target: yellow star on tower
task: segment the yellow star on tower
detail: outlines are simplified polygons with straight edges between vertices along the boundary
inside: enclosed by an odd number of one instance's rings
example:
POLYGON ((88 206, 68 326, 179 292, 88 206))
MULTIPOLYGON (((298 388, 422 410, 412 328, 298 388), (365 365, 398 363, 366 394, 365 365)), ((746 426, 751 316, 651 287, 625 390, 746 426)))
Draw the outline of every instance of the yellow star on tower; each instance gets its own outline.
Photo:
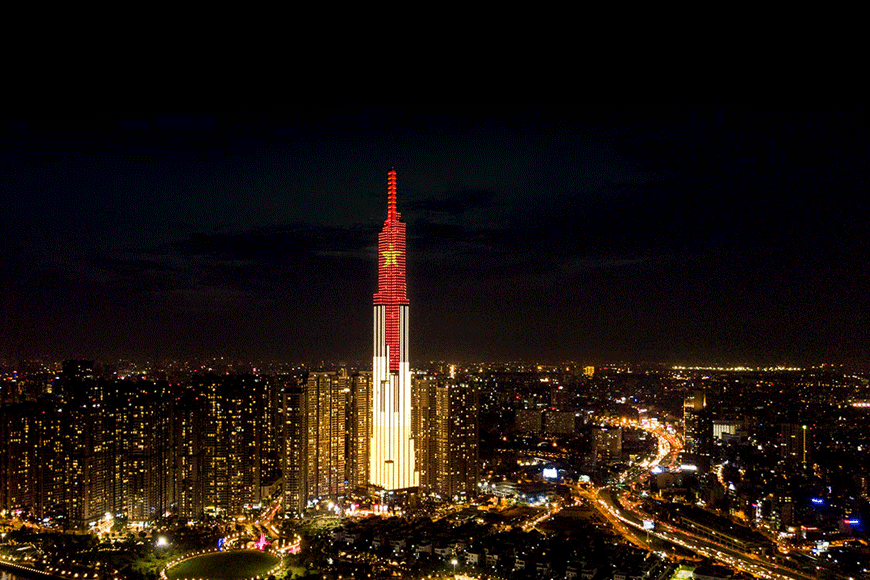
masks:
POLYGON ((401 254, 401 252, 393 249, 393 244, 389 244, 389 250, 381 252, 384 256, 385 260, 383 266, 385 268, 390 265, 398 266, 396 259, 397 256, 401 254))

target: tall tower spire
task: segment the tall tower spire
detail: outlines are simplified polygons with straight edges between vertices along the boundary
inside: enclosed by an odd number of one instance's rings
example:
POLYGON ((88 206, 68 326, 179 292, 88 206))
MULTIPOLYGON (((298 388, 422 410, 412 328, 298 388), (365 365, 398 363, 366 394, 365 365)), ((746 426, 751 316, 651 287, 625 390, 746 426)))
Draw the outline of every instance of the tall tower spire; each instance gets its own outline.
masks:
POLYGON ((374 343, 372 385, 372 416, 370 450, 370 483, 386 490, 396 490, 417 487, 419 483, 419 472, 415 467, 415 445, 411 431, 411 375, 409 363, 409 333, 408 318, 409 303, 406 291, 405 226, 396 208, 396 171, 392 168, 388 174, 388 214, 378 238, 378 290, 373 296, 374 316, 374 343))
POLYGON ((388 213, 387 222, 393 222, 397 219, 396 202, 396 191, 397 185, 396 172, 393 167, 388 174, 388 213))

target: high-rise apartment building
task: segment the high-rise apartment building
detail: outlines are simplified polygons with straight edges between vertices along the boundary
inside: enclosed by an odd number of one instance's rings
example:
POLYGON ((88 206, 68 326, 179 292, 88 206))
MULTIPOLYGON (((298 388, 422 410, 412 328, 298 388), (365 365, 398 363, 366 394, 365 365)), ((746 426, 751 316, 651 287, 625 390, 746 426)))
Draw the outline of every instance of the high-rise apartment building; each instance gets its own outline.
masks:
POLYGON ((374 337, 371 440, 370 449, 370 484, 388 490, 395 490, 418 487, 419 475, 415 465, 415 444, 412 436, 411 401, 411 377, 408 348, 409 326, 408 312, 409 304, 406 292, 406 260, 405 227, 396 208, 396 172, 392 169, 388 175, 388 214, 378 238, 378 291, 374 295, 374 337))
POLYGON ((479 395, 477 387, 466 382, 450 381, 437 386, 433 439, 430 445, 434 445, 436 459, 430 470, 431 478, 434 482, 433 489, 444 497, 465 500, 476 496, 479 479, 479 429, 478 425, 479 405, 479 395))
POLYGON ((430 471, 434 461, 434 450, 431 439, 431 434, 434 428, 436 391, 439 378, 432 376, 418 375, 413 378, 412 389, 412 433, 415 443, 415 466, 418 471, 418 479, 421 491, 428 492, 431 488, 430 471))
POLYGON ((172 461, 173 476, 171 480, 172 490, 171 495, 175 503, 177 513, 184 516, 195 517, 202 512, 205 505, 205 487, 206 459, 205 448, 206 418, 203 397, 191 389, 186 389, 178 395, 173 415, 171 439, 174 443, 172 450, 174 457, 172 461))
POLYGON ((348 377, 346 371, 336 372, 311 372, 306 381, 305 411, 306 415, 306 433, 307 493, 310 498, 333 498, 345 493, 347 451, 346 446, 347 425, 346 420, 346 410, 349 397, 348 377))
POLYGON ((794 464, 799 464, 805 467, 811 463, 812 458, 813 436, 813 432, 810 426, 806 424, 785 423, 780 425, 781 452, 781 456, 784 461, 794 464))
POLYGON ((348 444, 347 479, 351 488, 362 488, 368 485, 370 478, 370 448, 372 432, 371 427, 372 395, 372 372, 360 372, 350 376, 350 401, 348 407, 348 444))
POLYGON ((305 507, 308 499, 307 488, 307 460, 306 456, 307 440, 306 411, 307 407, 305 382, 294 377, 290 377, 284 383, 282 389, 282 449, 281 453, 283 478, 284 508, 288 513, 300 513, 305 507))
POLYGON ((93 455, 89 520, 106 512, 126 514, 131 521, 148 521, 161 516, 168 506, 166 475, 170 472, 167 446, 169 442, 167 405, 169 398, 159 391, 160 385, 149 381, 119 381, 106 385, 91 396, 91 401, 100 401, 101 411, 91 422, 91 451, 93 455))
POLYGON ((683 408, 684 418, 684 454, 708 457, 711 453, 712 440, 713 436, 712 427, 712 419, 707 408, 706 392, 700 389, 692 389, 685 395, 683 408))
POLYGON ((419 428, 415 424, 416 439, 419 443, 418 462, 420 474, 420 486, 423 491, 451 499, 466 499, 476 496, 479 477, 479 392, 476 386, 465 381, 450 379, 437 379, 429 377, 416 380, 415 387, 419 408, 419 428))
POLYGON ((598 461, 612 461, 621 459, 622 455, 623 437, 622 427, 598 427, 593 430, 593 437, 596 456, 598 461))
POLYGON ((232 514, 242 513, 245 507, 263 501, 263 488, 270 482, 263 479, 263 465, 277 464, 277 458, 266 460, 265 450, 272 450, 272 404, 275 399, 270 392, 273 385, 263 377, 252 375, 225 376, 208 375, 194 378, 194 387, 198 396, 204 398, 205 430, 202 439, 204 466, 204 495, 205 509, 232 514))
POLYGON ((39 503, 38 483, 40 475, 39 444, 43 427, 40 420, 41 409, 34 403, 19 403, 0 408, 0 438, 4 442, 0 446, 0 507, 35 506, 39 503))
POLYGON ((323 371, 311 372, 299 377, 287 377, 282 387, 280 418, 282 448, 281 452, 285 509, 291 513, 300 513, 313 499, 334 499, 356 488, 368 486, 371 401, 371 373, 364 372, 350 375, 343 369, 339 371, 323 371))

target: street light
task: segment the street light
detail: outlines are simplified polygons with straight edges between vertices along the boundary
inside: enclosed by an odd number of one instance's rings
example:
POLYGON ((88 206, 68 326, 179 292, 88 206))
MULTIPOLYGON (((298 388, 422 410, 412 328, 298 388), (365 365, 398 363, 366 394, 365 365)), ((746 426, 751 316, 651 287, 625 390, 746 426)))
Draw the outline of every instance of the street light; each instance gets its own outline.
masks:
POLYGON ((458 561, 455 557, 451 561, 452 566, 453 564, 454 573, 454 577, 455 575, 456 567, 458 563, 458 561))

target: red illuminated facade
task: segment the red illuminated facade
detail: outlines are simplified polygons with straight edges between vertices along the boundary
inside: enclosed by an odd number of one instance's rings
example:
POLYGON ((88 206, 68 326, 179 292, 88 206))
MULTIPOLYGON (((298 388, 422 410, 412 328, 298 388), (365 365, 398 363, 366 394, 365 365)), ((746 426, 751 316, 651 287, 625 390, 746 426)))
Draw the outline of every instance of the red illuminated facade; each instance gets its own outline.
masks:
POLYGON ((400 221, 400 215, 396 210, 396 172, 392 169, 388 175, 388 214, 378 238, 378 292, 374 294, 374 306, 385 306, 385 345, 389 347, 389 372, 399 372, 399 362, 408 358, 402 355, 407 351, 407 336, 402 336, 400 322, 402 306, 409 305, 406 292, 406 243, 405 224, 400 221))

